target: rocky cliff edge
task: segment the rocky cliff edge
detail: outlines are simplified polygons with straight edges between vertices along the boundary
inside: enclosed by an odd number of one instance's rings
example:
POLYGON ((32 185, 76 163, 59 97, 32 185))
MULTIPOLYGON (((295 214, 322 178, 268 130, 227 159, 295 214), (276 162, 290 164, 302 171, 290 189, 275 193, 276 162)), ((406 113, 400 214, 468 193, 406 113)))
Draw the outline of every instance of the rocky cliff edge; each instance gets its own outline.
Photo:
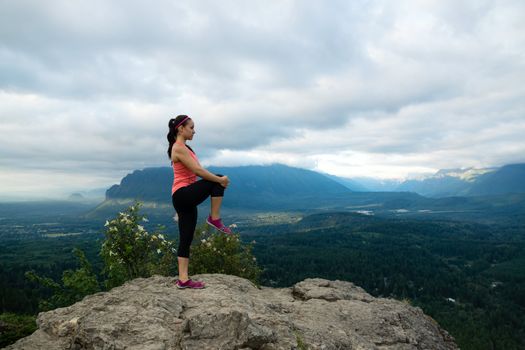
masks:
POLYGON ((231 275, 203 274, 192 278, 205 281, 207 288, 200 290, 176 289, 174 277, 155 276, 133 280, 109 291, 93 294, 70 306, 41 313, 37 317, 38 330, 31 335, 18 341, 5 349, 120 349, 147 350, 182 349, 367 349, 458 349, 453 338, 430 317, 424 314, 421 309, 393 299, 375 298, 350 282, 319 279, 307 279, 289 288, 257 287, 248 280, 231 275))

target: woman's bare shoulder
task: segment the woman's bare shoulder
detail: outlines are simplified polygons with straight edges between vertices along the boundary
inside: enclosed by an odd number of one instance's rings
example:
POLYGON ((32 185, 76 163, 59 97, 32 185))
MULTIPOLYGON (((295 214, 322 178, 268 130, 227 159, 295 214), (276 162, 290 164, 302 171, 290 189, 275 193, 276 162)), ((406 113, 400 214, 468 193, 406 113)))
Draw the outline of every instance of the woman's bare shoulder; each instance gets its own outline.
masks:
POLYGON ((172 146, 172 150, 171 157, 172 161, 177 162, 179 161, 177 154, 181 154, 182 151, 183 153, 183 148, 180 144, 174 143, 172 146))
POLYGON ((189 151, 185 145, 174 143, 172 147, 172 159, 174 162, 178 162, 179 160, 177 156, 177 155, 184 156, 190 153, 189 152, 189 151))

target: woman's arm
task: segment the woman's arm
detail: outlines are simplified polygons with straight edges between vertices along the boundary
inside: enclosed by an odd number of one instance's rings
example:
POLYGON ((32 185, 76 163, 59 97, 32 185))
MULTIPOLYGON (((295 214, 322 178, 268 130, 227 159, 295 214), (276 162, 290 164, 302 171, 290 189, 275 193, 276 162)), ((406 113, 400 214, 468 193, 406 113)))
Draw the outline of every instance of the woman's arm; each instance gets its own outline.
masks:
POLYGON ((219 183, 225 187, 228 185, 224 181, 225 176, 221 177, 215 175, 210 172, 204 168, 193 158, 191 156, 188 149, 185 147, 173 147, 172 151, 178 160, 182 162, 185 166, 198 176, 206 180, 219 183))

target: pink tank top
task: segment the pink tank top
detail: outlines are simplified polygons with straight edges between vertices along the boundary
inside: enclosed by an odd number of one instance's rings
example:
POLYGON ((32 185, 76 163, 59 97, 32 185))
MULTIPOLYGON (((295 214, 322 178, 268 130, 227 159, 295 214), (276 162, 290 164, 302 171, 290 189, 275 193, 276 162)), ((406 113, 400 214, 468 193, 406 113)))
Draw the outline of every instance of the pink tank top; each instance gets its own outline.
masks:
MULTIPOLYGON (((180 188, 187 186, 197 181, 197 175, 195 174, 189 169, 180 161, 175 163, 173 161, 172 164, 174 175, 174 179, 172 187, 172 195, 180 188)), ((197 156, 190 149, 190 154, 193 159, 198 163, 199 163, 197 156)), ((177 143, 180 145, 186 146, 181 143, 177 143)))

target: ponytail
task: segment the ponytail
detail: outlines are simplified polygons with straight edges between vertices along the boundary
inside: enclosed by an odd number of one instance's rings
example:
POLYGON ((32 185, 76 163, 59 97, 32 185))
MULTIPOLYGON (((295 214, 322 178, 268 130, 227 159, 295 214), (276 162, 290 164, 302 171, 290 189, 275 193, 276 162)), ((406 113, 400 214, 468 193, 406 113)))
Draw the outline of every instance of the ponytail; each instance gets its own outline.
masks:
POLYGON ((186 115, 179 115, 175 118, 170 119, 168 126, 169 126, 169 131, 167 135, 167 139, 169 144, 168 151, 167 151, 169 159, 171 159, 172 149, 173 145, 176 141, 177 137, 177 131, 178 127, 183 126, 185 126, 191 118, 190 118, 186 115))

